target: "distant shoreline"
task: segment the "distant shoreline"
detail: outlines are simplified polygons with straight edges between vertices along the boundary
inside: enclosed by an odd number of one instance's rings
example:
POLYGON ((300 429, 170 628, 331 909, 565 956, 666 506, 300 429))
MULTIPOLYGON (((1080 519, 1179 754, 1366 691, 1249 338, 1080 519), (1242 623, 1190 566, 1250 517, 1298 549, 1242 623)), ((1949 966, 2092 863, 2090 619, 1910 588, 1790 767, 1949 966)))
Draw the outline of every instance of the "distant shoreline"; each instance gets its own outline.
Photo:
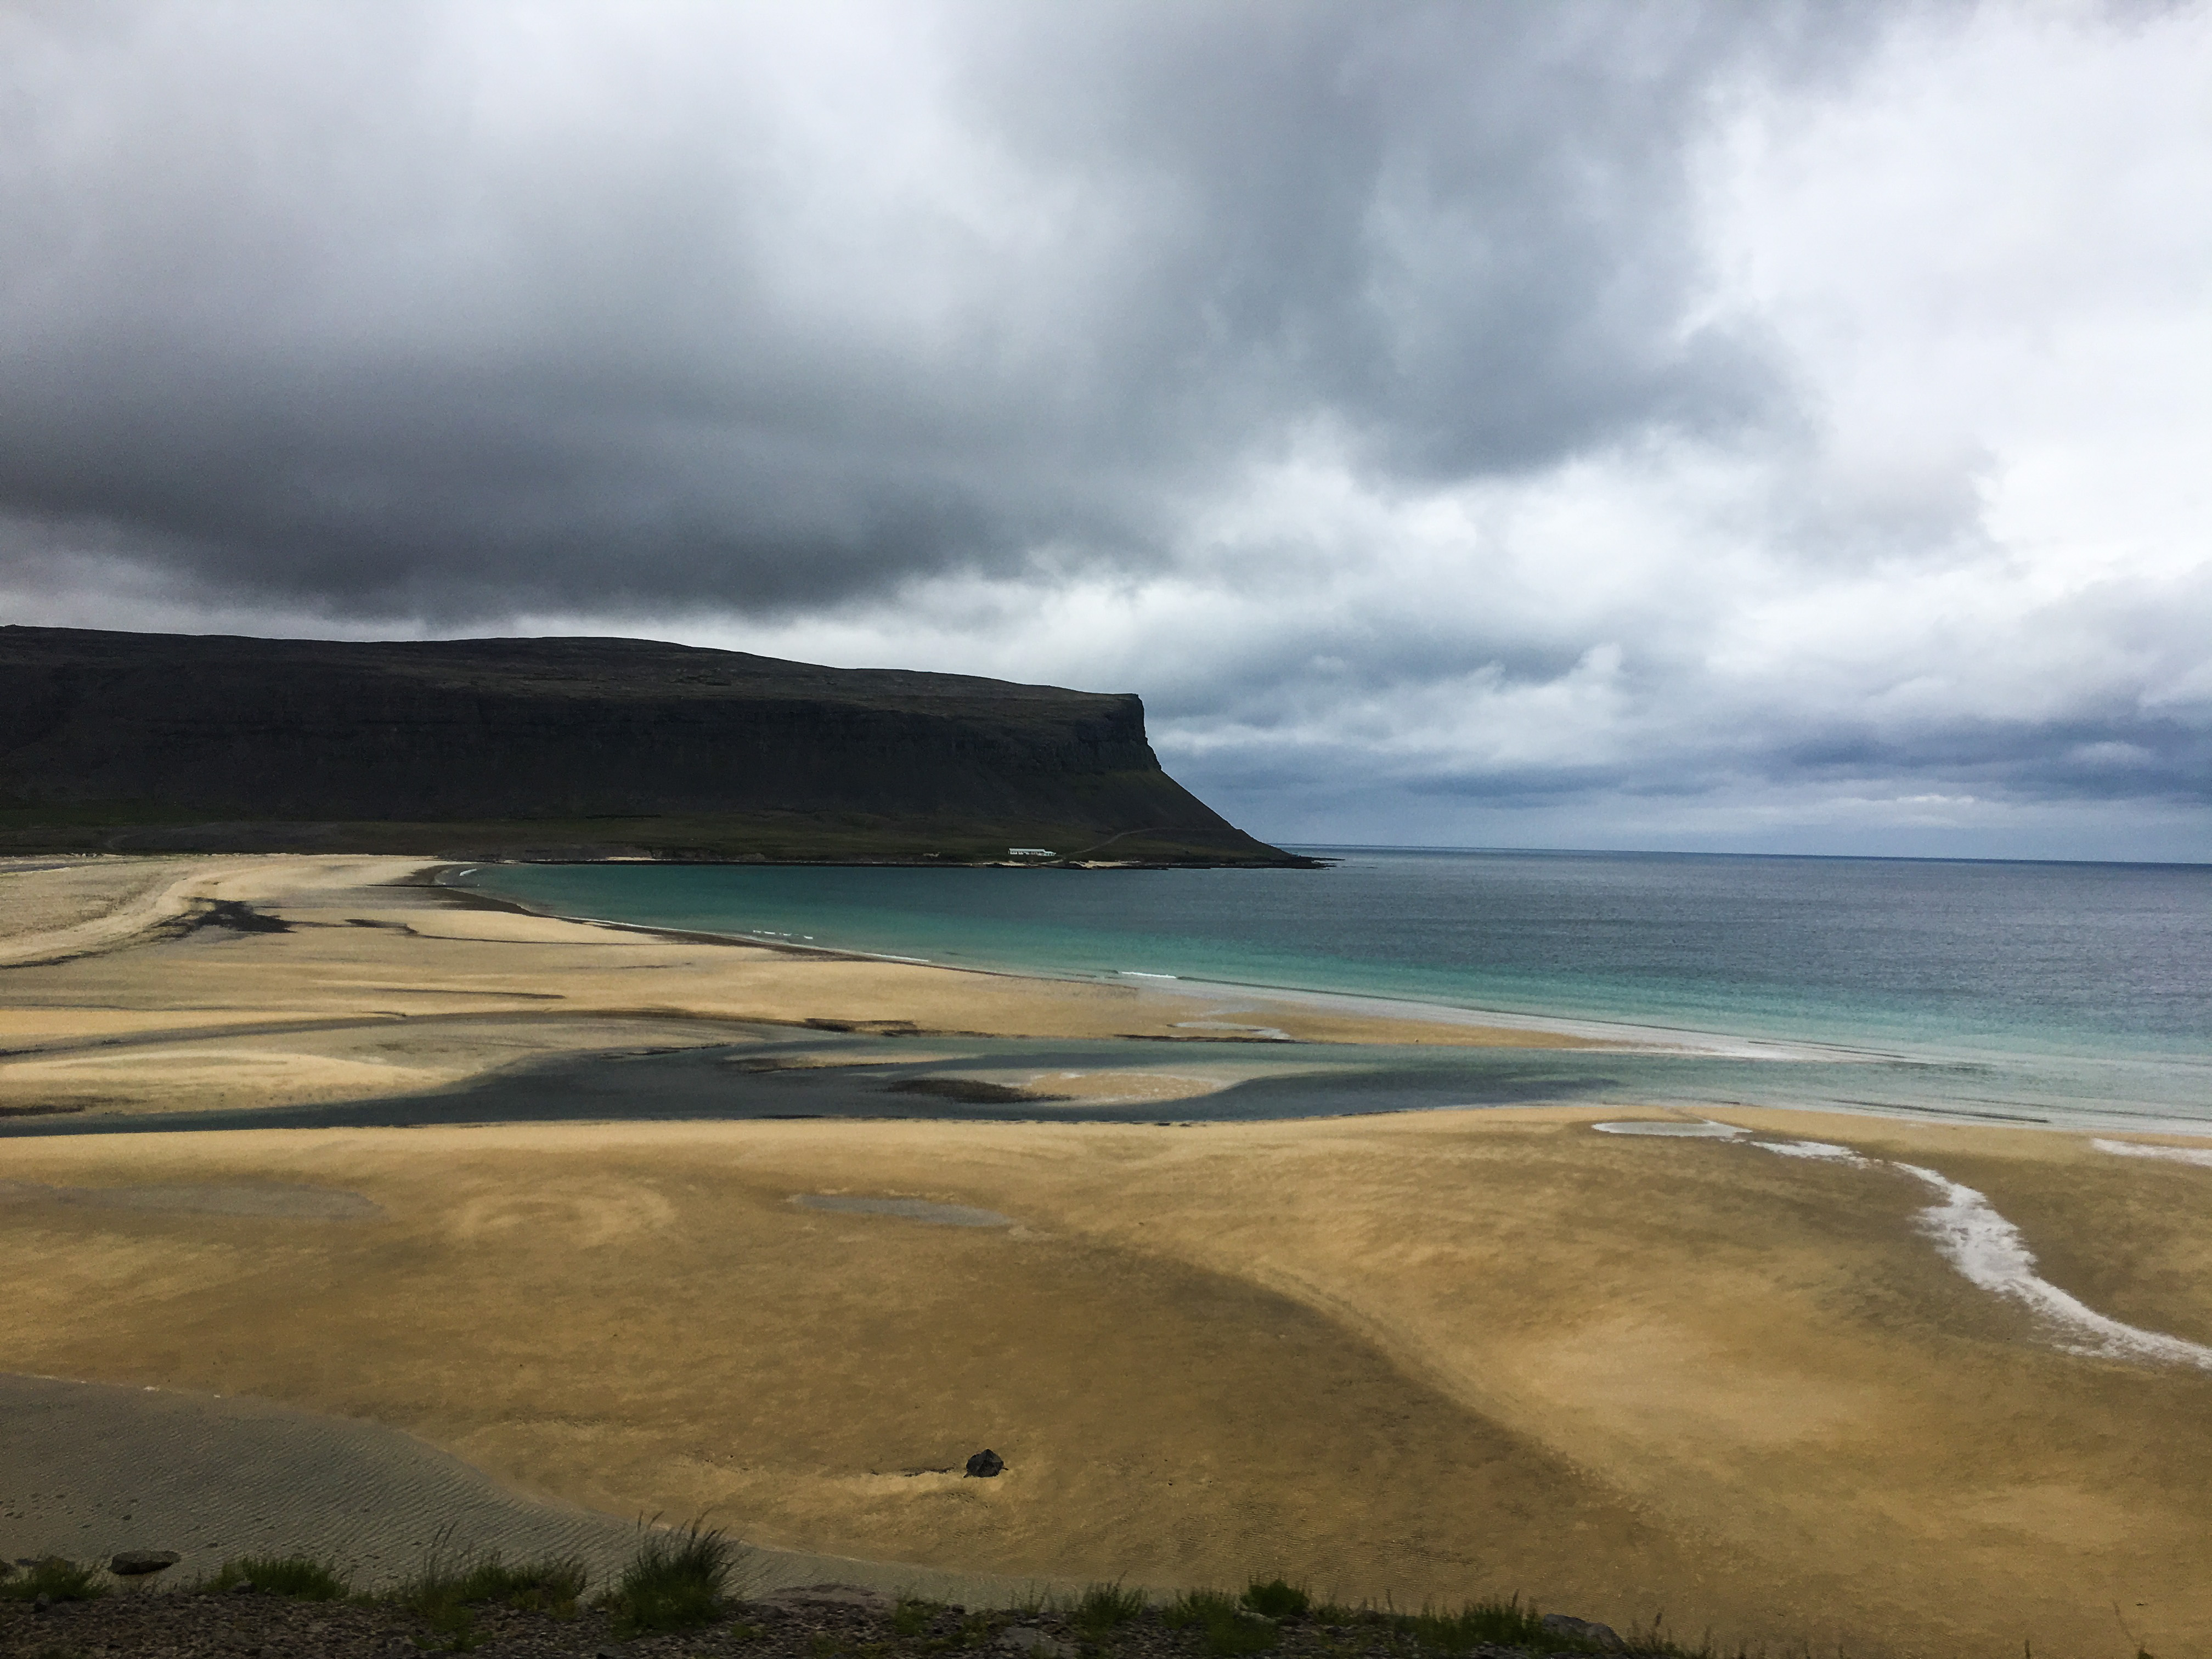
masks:
MULTIPOLYGON (((1452 1026, 1523 1031, 1581 1039, 1589 1046, 1672 1053, 1693 1053, 1750 1059, 1833 1060, 1864 1058, 1867 1052, 1833 1045, 1741 1037, 1724 1033, 1559 1015, 1531 1014, 1381 995, 1178 975, 1154 976, 1196 992, 1268 999, 1350 1014, 1452 1026)), ((494 861, 453 862, 425 872, 420 884, 519 914, 685 939, 750 946, 794 954, 902 963, 986 976, 1082 985, 1103 982, 1079 970, 947 963, 840 945, 802 943, 707 929, 686 929, 563 911, 507 896, 458 885, 443 878, 453 872, 494 861)))
MULTIPOLYGON (((1254 1054, 1269 1045, 1224 1042, 1250 994, 1184 983, 1104 984, 908 962, 794 944, 542 915, 499 897, 436 882, 447 860, 260 855, 1 861, 9 908, 0 935, 0 1119, 248 1112, 448 1092, 489 1073, 645 1044, 658 1052, 760 1042, 763 1027, 1111 1043, 1123 1058, 1102 1068, 1135 1078, 1133 1098, 1189 1089, 1151 1079, 1197 1054, 1254 1054)), ((1608 1047, 1605 1041, 1517 1022, 1442 1021, 1410 1013, 1274 998, 1261 1024, 1300 1044, 1372 1043, 1569 1049, 1608 1047)))

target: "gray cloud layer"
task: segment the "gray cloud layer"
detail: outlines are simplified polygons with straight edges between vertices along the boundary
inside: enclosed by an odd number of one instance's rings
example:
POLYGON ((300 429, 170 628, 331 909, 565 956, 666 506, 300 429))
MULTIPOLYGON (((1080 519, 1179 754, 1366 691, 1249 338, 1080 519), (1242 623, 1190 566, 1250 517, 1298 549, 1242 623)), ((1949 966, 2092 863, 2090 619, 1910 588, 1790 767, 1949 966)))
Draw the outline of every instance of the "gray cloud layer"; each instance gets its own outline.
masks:
MULTIPOLYGON (((1610 801, 1607 836, 1747 835, 1809 799, 1924 800, 2151 802, 2187 816, 2208 794, 2205 568, 2158 551, 2195 525, 2142 527, 2125 556, 2036 610, 1995 502, 2010 452, 1965 387, 2002 382, 1942 325, 1940 204, 1913 227, 1856 180, 1908 178, 1946 139, 1912 90, 1911 54, 1952 54, 1956 106, 2002 138, 2007 52, 2060 84, 2068 53, 2201 48, 2201 12, 2056 21, 2045 47, 1966 9, 1274 3, 825 7, 34 5, 0 17, 12 77, 0 148, 0 580, 23 615, 370 633, 620 625, 843 660, 896 660, 1146 690, 1181 769, 1290 827, 1395 839, 1496 839, 1494 811, 1610 801), (1707 828, 1634 803, 1696 801, 1707 828)), ((2098 298, 2036 295, 1974 295, 2028 329, 2098 298)), ((1975 176, 1985 198, 2017 186, 1997 158, 1975 176)))
POLYGON ((695 599, 747 607, 838 598, 951 567, 1006 568, 1044 544, 1085 559, 1156 554, 1183 498, 1313 421, 1340 425, 1369 468, 1420 480, 1539 465, 1652 422, 1726 428, 1773 405, 1779 392, 1754 341, 1685 320, 1700 273, 1683 234, 1683 144, 1718 76, 1789 44, 1758 11, 1625 14, 1613 7, 1007 6, 914 17, 842 13, 873 46, 790 40, 784 17, 702 7, 641 35, 626 9, 553 9, 537 63, 519 16, 489 8, 92 9, 15 26, 32 85, 13 140, 0 412, 0 497, 19 514, 94 524, 224 590, 311 597, 366 617, 500 617, 522 605, 695 599), (935 86, 872 89, 902 46, 935 86))

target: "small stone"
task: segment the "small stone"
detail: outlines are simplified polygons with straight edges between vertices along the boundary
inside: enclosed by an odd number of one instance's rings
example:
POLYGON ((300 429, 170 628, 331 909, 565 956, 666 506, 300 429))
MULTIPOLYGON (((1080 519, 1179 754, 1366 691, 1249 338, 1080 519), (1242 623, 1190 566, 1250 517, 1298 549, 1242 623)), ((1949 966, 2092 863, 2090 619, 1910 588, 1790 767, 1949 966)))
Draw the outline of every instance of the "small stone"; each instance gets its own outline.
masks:
POLYGON ((245 1595, 256 1593, 256 1587, 251 1579, 240 1579, 232 1585, 230 1592, 234 1595, 245 1595))
POLYGON ((160 1572, 177 1564, 182 1557, 176 1552, 127 1551, 117 1553, 109 1563, 109 1571, 117 1577, 139 1577, 160 1572))
POLYGON ((1032 1626, 1017 1626, 1002 1632, 997 1639, 999 1646, 1030 1656, 1032 1659, 1076 1659, 1077 1650, 1073 1645, 1059 1640, 1032 1626))
POLYGON ((981 1478, 993 1478, 1001 1474, 1006 1466, 1003 1459, 993 1450, 987 1449, 969 1456, 965 1465, 965 1474, 969 1477, 981 1478))
POLYGON ((786 1612, 819 1607, 855 1607, 872 1613, 887 1614, 896 1610, 896 1599, 886 1593, 859 1586, 835 1583, 785 1588, 759 1598, 758 1605, 766 1608, 786 1612))
POLYGON ((1544 1614, 1540 1622, 1546 1627, 1563 1634, 1595 1642, 1606 1648, 1617 1650, 1626 1646, 1621 1638, 1610 1626, 1596 1621, 1586 1620, 1565 1614, 1554 1613, 1544 1614))

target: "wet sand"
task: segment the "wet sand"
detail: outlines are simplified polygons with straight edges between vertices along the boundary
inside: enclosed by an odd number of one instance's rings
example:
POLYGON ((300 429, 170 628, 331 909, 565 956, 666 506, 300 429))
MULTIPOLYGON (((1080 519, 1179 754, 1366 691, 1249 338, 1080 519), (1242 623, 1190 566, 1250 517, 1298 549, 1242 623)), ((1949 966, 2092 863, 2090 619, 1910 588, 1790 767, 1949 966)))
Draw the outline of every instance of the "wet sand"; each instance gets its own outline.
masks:
MULTIPOLYGON (((1915 1224, 1929 1194, 1894 1170, 1769 1154, 1753 1144, 1595 1133, 1595 1111, 1550 1109, 1181 1128, 1097 1125, 754 1122, 131 1135, 12 1142, 13 1174, 40 1187, 325 1185, 374 1203, 373 1218, 313 1219, 11 1200, 0 1217, 18 1288, 0 1309, 0 1352, 15 1370, 260 1398, 404 1429, 521 1488, 610 1515, 712 1513, 758 1542, 1012 1577, 1178 1584, 1279 1570, 1334 1593, 1398 1601, 1516 1591, 1597 1618, 1869 1653, 2121 1652, 2113 1606, 2152 1651, 2191 1651, 2212 1639, 2212 1593, 2200 1571, 2212 1474, 2212 1374, 2071 1352, 2035 1313, 1962 1278, 1915 1224), (793 1203, 805 1195, 909 1200, 1006 1218, 1010 1225, 937 1225, 895 1205, 836 1212, 793 1203), (962 1480, 965 1455, 988 1444, 1009 1462, 997 1481, 962 1480)), ((2212 1342, 2212 1170, 2106 1154, 2075 1135, 1716 1111, 1764 1133, 1822 1139, 1968 1182, 2020 1226, 2048 1277, 2102 1312, 2197 1343, 2212 1342)))
POLYGON ((1605 1047, 1586 1036, 1513 1027, 1382 1017, 1245 996, 1016 977, 526 915, 406 881, 437 866, 418 860, 297 856, 35 861, 0 876, 0 1114, 221 1110, 421 1094, 561 1054, 758 1041, 757 1026, 825 1023, 849 1030, 1074 1038, 1141 1037, 1207 1062, 1200 1073, 1163 1063, 1150 1044, 1122 1074, 1068 1079, 1039 1092, 1126 1099, 1182 1098, 1240 1076, 1232 1057, 1279 1045, 1224 1041, 1257 1024, 1305 1042, 1566 1048, 1605 1047), (214 905, 233 906, 228 920, 179 931, 214 905))
MULTIPOLYGON (((1185 1585, 1279 1571, 1341 1596, 1420 1601, 1511 1592, 1613 1624, 1863 1654, 2170 1653, 2211 1648, 2212 1371, 2069 1346, 2064 1328, 1962 1273, 1927 1226, 1931 1175, 1987 1197, 2052 1285, 2099 1315, 2193 1345, 2212 1345, 2212 1168, 2106 1150, 2088 1135, 1727 1109, 1643 1114, 1613 1105, 1209 1125, 838 1121, 549 1124, 53 1138, 3 1142, 0 1370, 259 1400, 414 1434, 516 1491, 606 1516, 709 1514, 759 1543, 1008 1577, 1185 1585), (1732 1138, 1598 1133, 1636 1117, 1731 1126, 1732 1138), (1009 1464, 995 1481, 962 1480, 965 1455, 989 1445, 1009 1464), (1832 1144, 1850 1156, 1774 1156, 1774 1140, 1832 1144)), ((219 929, 0 975, 9 1018, 75 1030, 3 1067, 118 1059, 107 1086, 130 1102, 289 1100, 331 1081, 322 1062, 465 1072, 527 1053, 536 1029, 636 1028, 717 1042, 731 1020, 820 1018, 979 1030, 1051 1017, 1094 1036, 1208 1018, 1187 997, 807 957, 464 910, 410 889, 349 890, 335 865, 319 901, 252 868, 223 874, 294 925, 285 934, 219 929), (550 1021, 514 1012, 521 996, 562 1002, 550 1021)), ((2202 1152, 2212 1141, 2175 1134, 2119 1143, 2202 1152)))
MULTIPOLYGON (((641 1540, 641 1520, 599 1514, 512 1491, 434 1447, 397 1431, 253 1400, 0 1374, 0 1468, 33 1475, 0 1498, 0 1557, 105 1561, 121 1550, 169 1549, 181 1559, 149 1586, 171 1589, 212 1574, 225 1561, 244 1555, 303 1553, 336 1565, 358 1589, 384 1589, 419 1571, 434 1552, 447 1560, 495 1554, 511 1563, 574 1557, 599 1586, 617 1577, 641 1540)), ((1035 1587, 1009 1581, 796 1553, 750 1549, 742 1555, 734 1578, 748 1592, 833 1580, 986 1606, 1018 1600, 1035 1587)))

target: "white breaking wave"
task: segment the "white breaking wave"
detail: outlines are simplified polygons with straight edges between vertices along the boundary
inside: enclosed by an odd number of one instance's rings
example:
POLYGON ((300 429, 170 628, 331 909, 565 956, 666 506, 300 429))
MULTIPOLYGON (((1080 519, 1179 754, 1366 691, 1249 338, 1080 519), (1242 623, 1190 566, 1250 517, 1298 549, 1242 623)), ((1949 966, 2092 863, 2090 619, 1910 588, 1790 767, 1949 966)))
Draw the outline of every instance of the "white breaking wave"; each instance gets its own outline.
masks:
POLYGON ((2091 1143, 2099 1151, 2113 1154, 2166 1160, 2212 1168, 2212 1149, 2188 1148, 2145 1145, 2098 1138, 2091 1143))

